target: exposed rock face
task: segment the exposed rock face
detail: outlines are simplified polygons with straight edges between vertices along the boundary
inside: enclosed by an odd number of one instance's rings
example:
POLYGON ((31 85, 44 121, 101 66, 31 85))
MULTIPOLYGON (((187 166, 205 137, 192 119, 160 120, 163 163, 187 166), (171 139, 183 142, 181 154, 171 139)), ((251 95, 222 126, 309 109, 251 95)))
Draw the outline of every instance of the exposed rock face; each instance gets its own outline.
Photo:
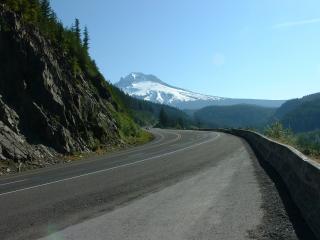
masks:
POLYGON ((85 73, 79 73, 75 78, 70 71, 70 67, 63 54, 54 50, 49 43, 37 30, 30 26, 23 26, 15 14, 6 10, 0 5, 0 21, 2 21, 0 25, 0 149, 0 160, 27 161, 34 159, 53 157, 56 153, 69 153, 77 151, 87 151, 93 148, 97 143, 106 144, 114 144, 119 142, 119 137, 117 125, 111 114, 113 108, 111 96, 108 91, 105 83, 98 77, 94 79, 86 77, 85 73), (5 30, 3 23, 5 22, 5 30))

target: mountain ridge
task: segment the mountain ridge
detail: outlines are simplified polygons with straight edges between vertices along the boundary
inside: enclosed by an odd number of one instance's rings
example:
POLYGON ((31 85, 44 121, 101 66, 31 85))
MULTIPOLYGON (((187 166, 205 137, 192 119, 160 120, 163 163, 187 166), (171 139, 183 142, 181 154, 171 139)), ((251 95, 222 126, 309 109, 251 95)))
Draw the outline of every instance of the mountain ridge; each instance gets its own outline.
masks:
POLYGON ((195 122, 202 127, 217 128, 226 128, 224 127, 233 128, 262 128, 267 125, 268 121, 273 115, 277 108, 271 108, 263 107, 255 105, 243 104, 237 104, 239 105, 221 106, 208 106, 191 113, 194 118, 195 122))
POLYGON ((294 99, 290 100, 285 103, 279 108, 277 110, 272 120, 281 122, 285 127, 290 129, 295 132, 305 132, 319 130, 320 128, 320 93, 315 93, 313 94, 307 95, 301 98, 294 99))
POLYGON ((152 74, 146 74, 139 72, 133 72, 125 77, 122 77, 119 82, 115 83, 115 85, 128 94, 137 98, 158 103, 165 104, 182 109, 198 109, 212 105, 217 106, 224 106, 242 104, 258 105, 264 107, 278 107, 286 101, 282 100, 275 100, 253 99, 237 99, 214 96, 198 93, 181 88, 173 86, 164 82, 152 74))

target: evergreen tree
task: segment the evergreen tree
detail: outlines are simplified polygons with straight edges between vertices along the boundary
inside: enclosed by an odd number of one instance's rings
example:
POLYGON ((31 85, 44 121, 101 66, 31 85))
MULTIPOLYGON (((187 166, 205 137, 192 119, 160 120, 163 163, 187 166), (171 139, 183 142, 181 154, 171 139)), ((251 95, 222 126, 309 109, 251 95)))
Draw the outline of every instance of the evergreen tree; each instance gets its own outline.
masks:
POLYGON ((55 12, 51 10, 50 14, 49 15, 49 19, 54 22, 57 23, 57 16, 55 12))
POLYGON ((50 4, 49 0, 41 0, 40 4, 41 8, 42 15, 46 18, 49 18, 51 16, 52 12, 50 5, 50 4))
POLYGON ((75 22, 73 29, 73 33, 74 32, 76 36, 80 43, 81 39, 81 35, 80 22, 78 18, 77 19, 76 17, 75 22))
POLYGON ((83 47, 86 49, 84 50, 88 50, 89 48, 89 42, 90 38, 89 37, 88 29, 85 25, 84 32, 83 47))
POLYGON ((57 41, 60 45, 60 47, 64 53, 65 49, 66 51, 65 47, 66 49, 65 42, 65 34, 64 30, 65 31, 62 23, 60 22, 58 22, 57 27, 57 36, 56 34, 57 41))
POLYGON ((167 126, 168 122, 168 118, 167 114, 164 109, 163 106, 160 111, 159 118, 160 127, 161 126, 167 126))
POLYGON ((177 121, 177 123, 178 127, 184 129, 184 121, 180 116, 177 121))

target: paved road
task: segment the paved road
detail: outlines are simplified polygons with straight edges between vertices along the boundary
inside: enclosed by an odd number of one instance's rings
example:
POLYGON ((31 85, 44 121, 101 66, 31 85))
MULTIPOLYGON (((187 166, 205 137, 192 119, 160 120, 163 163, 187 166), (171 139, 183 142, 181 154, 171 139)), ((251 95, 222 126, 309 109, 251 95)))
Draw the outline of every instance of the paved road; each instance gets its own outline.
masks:
POLYGON ((285 239, 298 239, 275 187, 260 166, 251 150, 244 141, 236 137, 222 133, 208 132, 163 130, 153 129, 156 139, 148 144, 121 152, 71 164, 57 166, 10 177, 0 178, 0 239, 7 239, 96 239, 140 239, 216 239, 220 240, 245 239, 280 239, 277 234, 285 234, 285 239), (273 225, 268 223, 268 231, 263 230, 268 216, 264 205, 267 200, 265 196, 273 196, 275 202, 271 209, 280 220, 273 225))

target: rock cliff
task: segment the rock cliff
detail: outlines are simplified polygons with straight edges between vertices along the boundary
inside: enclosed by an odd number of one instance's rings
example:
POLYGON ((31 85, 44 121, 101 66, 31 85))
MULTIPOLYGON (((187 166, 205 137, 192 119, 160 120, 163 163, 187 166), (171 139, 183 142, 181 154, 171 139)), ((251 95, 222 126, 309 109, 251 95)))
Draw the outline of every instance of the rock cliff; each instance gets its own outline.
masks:
POLYGON ((104 81, 102 76, 90 77, 83 71, 77 72, 76 76, 72 73, 70 64, 65 59, 64 53, 53 48, 50 42, 42 36, 36 27, 22 23, 16 14, 5 9, 5 6, 0 4, 0 158, 2 162, 11 162, 16 165, 32 161, 39 161, 39 163, 54 161, 56 155, 60 153, 65 154, 92 150, 98 144, 110 145, 120 143, 118 125, 113 116, 116 106, 108 89, 108 84, 104 81))

